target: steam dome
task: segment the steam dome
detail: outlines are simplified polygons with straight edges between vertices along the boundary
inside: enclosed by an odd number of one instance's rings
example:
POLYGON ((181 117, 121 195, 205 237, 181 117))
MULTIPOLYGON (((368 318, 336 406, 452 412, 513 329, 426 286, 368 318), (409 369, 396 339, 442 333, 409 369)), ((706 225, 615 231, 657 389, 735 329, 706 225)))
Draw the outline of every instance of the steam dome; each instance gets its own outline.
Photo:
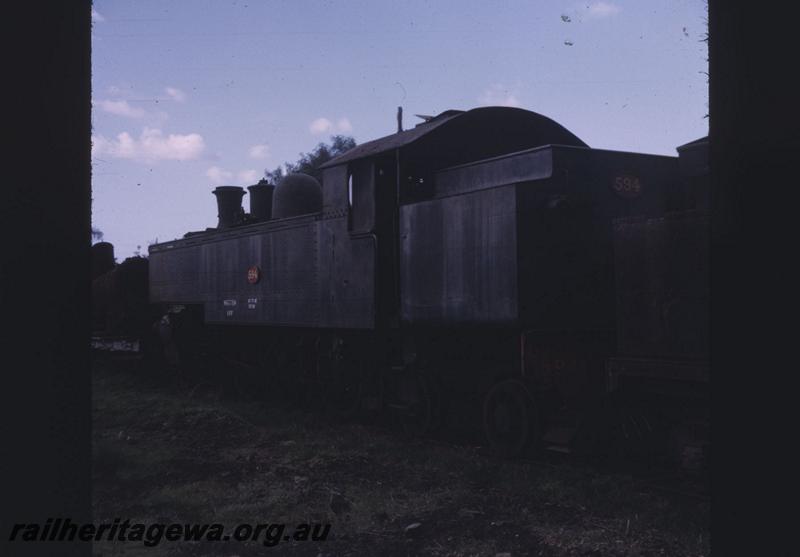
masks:
POLYGON ((309 175, 301 173, 292 173, 283 178, 274 190, 272 204, 272 218, 283 218, 300 215, 321 212, 323 203, 322 198, 322 189, 320 184, 316 179, 309 175))

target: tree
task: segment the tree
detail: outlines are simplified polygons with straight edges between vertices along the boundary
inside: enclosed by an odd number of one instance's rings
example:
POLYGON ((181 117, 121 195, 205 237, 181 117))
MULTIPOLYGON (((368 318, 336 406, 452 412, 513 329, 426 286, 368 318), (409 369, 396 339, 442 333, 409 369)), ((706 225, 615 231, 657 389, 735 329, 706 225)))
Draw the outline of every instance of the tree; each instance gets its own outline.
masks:
POLYGON ((315 149, 307 153, 300 153, 299 158, 295 163, 291 163, 287 162, 271 171, 265 169, 265 178, 271 183, 276 184, 288 173, 296 173, 296 172, 308 174, 321 181, 322 176, 322 172, 319 167, 330 160, 340 155, 356 146, 356 141, 352 137, 340 135, 331 136, 330 144, 320 142, 315 149))

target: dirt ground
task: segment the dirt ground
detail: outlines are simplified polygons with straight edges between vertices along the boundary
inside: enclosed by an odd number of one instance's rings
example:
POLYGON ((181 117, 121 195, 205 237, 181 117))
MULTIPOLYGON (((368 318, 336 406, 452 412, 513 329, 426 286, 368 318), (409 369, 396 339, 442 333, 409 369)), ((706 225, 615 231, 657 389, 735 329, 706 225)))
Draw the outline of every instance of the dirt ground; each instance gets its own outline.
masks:
POLYGON ((710 554, 708 499, 682 489, 665 490, 662 485, 635 475, 605 471, 563 456, 504 461, 491 456, 474 444, 422 439, 410 440, 380 424, 336 422, 285 401, 256 402, 220 395, 217 389, 152 376, 137 361, 97 356, 93 372, 94 523, 111 522, 116 518, 144 523, 221 523, 231 529, 239 523, 331 523, 330 533, 326 541, 283 541, 270 548, 259 542, 163 542, 152 548, 136 542, 96 542, 95 555, 184 555, 240 557, 259 555, 362 556, 424 555, 537 556, 700 556, 710 554))

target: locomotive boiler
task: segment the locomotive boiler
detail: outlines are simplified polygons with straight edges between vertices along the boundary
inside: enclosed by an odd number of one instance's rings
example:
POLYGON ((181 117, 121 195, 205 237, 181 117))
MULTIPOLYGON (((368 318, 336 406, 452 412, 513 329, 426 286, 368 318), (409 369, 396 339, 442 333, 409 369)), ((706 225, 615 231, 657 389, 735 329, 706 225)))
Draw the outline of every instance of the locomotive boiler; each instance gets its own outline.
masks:
POLYGON ((473 400, 489 443, 503 455, 517 454, 532 443, 569 446, 593 402, 609 389, 609 358, 617 354, 618 313, 619 222, 625 219, 651 220, 687 208, 687 184, 677 157, 593 149, 561 125, 537 113, 516 108, 486 107, 466 111, 448 110, 412 128, 358 146, 323 165, 321 183, 308 175, 290 174, 276 185, 263 182, 249 187, 250 212, 242 210, 243 187, 217 187, 218 225, 149 247, 149 298, 163 313, 164 338, 184 364, 212 349, 251 363, 264 386, 292 384, 315 385, 328 404, 345 414, 384 409, 399 415, 406 429, 422 434, 440 422, 451 400, 473 400))

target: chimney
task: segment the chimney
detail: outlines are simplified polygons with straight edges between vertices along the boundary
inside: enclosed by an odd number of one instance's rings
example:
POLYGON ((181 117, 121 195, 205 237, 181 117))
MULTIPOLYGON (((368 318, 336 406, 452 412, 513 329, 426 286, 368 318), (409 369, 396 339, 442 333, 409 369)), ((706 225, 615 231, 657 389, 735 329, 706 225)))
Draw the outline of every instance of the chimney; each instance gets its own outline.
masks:
POLYGON ((397 132, 399 133, 403 131, 402 117, 403 111, 402 106, 399 106, 397 110, 397 132))
POLYGON ((266 179, 261 179, 256 185, 252 185, 247 188, 250 194, 250 212, 251 218, 258 221, 271 219, 273 193, 276 186, 269 184, 266 179))
POLYGON ((218 229, 229 228, 241 223, 243 219, 242 198, 246 193, 242 187, 236 186, 218 186, 212 193, 217 197, 218 213, 218 229))

